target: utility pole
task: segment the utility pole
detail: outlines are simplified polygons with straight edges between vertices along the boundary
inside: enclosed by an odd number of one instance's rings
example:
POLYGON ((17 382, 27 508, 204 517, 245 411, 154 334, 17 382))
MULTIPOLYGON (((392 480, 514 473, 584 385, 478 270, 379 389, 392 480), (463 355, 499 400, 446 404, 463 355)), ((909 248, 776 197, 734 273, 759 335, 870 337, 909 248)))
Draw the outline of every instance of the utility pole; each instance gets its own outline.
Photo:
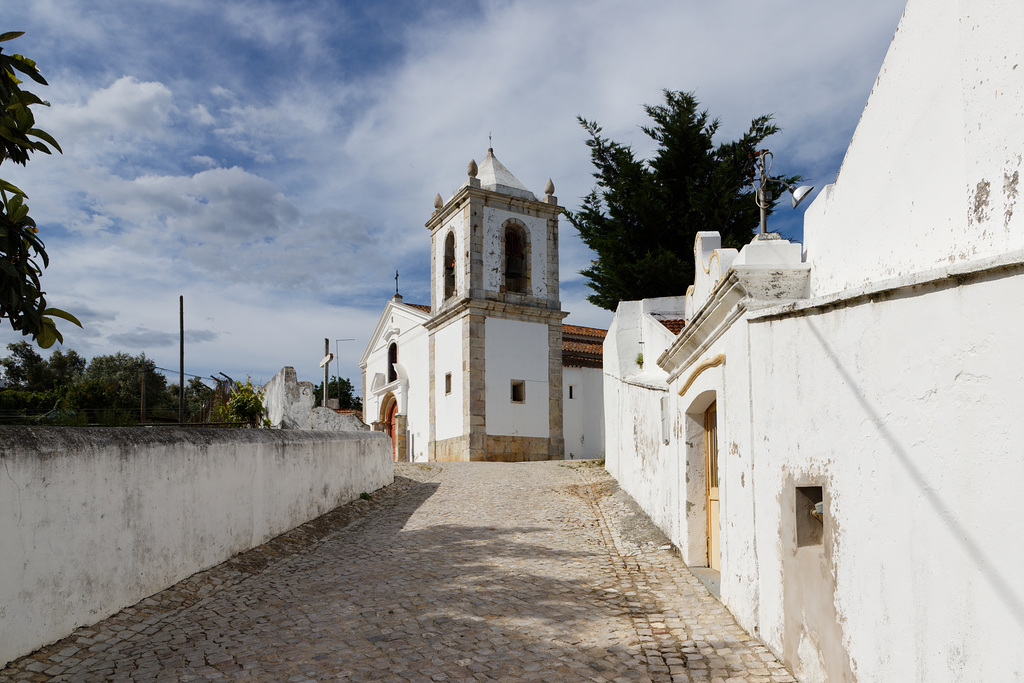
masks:
POLYGON ((141 380, 141 392, 140 415, 140 423, 145 423, 146 407, 146 374, 145 365, 143 364, 141 380))
POLYGON ((184 325, 183 302, 183 294, 179 298, 180 335, 180 357, 179 402, 179 424, 183 423, 184 411, 185 381, 184 383, 184 325))

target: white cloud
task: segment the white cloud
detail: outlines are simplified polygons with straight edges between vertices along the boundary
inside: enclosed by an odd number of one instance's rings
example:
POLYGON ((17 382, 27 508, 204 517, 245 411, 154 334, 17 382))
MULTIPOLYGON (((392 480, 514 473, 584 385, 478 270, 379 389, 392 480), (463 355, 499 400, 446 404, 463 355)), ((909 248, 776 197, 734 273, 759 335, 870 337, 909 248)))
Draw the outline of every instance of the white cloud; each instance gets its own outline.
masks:
MULTIPOLYGON (((902 0, 768 5, 731 0, 713 3, 675 2, 494 0, 458 12, 447 6, 363 5, 327 2, 161 0, 148 5, 161 24, 125 0, 41 0, 22 6, 12 19, 37 22, 23 51, 37 59, 53 86, 41 95, 55 104, 37 115, 40 126, 56 136, 66 153, 3 174, 28 191, 53 263, 42 278, 51 304, 85 315, 86 331, 67 330, 68 345, 84 353, 113 353, 122 345, 161 354, 159 365, 176 367, 177 296, 186 296, 187 370, 268 379, 284 364, 296 365, 301 377, 314 379, 324 337, 359 337, 341 350, 349 366, 342 374, 358 380, 354 365, 400 270, 407 300, 426 301, 429 235, 423 227, 436 191, 447 196, 462 184, 468 159, 481 160, 492 132, 497 156, 535 193, 552 177, 562 204, 573 209, 593 185, 588 150, 576 114, 600 121, 607 135, 648 152, 641 104, 659 102, 661 88, 692 90, 721 122, 723 136, 737 136, 757 113, 775 112, 786 133, 771 142, 780 170, 803 173, 820 188, 835 173, 902 9, 902 0)), ((606 326, 611 315, 584 301, 590 291, 578 273, 592 258, 567 221, 561 222, 562 304, 577 324, 606 326)), ((0 327, 0 343, 19 337, 0 327)))
POLYGON ((149 137, 160 137, 164 132, 164 127, 172 111, 172 92, 160 82, 141 82, 130 76, 123 76, 107 87, 93 92, 85 103, 56 105, 47 119, 51 132, 60 140, 66 140, 65 146, 80 145, 83 141, 124 142, 149 137))

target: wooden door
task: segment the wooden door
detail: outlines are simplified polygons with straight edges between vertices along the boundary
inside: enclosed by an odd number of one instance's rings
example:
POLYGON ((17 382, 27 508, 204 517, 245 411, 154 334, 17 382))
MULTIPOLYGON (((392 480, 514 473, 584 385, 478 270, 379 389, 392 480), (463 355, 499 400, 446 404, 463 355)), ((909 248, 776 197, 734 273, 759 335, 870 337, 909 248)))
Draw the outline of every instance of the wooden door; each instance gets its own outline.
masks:
POLYGON ((393 445, 393 461, 397 461, 397 431, 396 427, 397 407, 397 401, 393 401, 389 407, 387 412, 386 429, 387 434, 391 437, 393 445))
POLYGON ((719 485, 718 476, 717 408, 714 401, 705 412, 704 416, 707 494, 707 533, 708 567, 716 570, 720 569, 719 485))

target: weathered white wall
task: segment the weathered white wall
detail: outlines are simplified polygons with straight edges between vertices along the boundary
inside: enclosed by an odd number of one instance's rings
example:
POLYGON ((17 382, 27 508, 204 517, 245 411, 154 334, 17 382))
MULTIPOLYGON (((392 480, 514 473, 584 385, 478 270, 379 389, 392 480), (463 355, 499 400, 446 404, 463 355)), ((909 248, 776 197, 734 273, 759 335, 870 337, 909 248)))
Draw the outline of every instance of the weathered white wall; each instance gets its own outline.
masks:
POLYGON ((777 269, 789 285, 784 297, 801 301, 772 306, 756 269, 774 272, 771 263, 740 259, 693 307, 691 323, 660 363, 673 372, 670 393, 676 404, 672 457, 651 444, 658 385, 642 391, 639 374, 620 382, 641 329, 618 318, 643 306, 620 307, 609 334, 629 343, 605 354, 609 469, 678 545, 690 564, 703 564, 697 552, 704 518, 689 508, 703 495, 692 455, 701 456, 698 414, 713 396, 718 403, 723 601, 746 629, 764 640, 802 680, 941 681, 1017 679, 1024 673, 1024 543, 1024 512, 1018 491, 1024 476, 1024 358, 1019 349, 1024 326, 1018 313, 1024 305, 1024 224, 1016 205, 1024 145, 1024 41, 1024 4, 1007 0, 911 0, 835 186, 828 187, 807 212, 805 254, 812 266, 809 292, 793 262, 777 269), (797 547, 797 487, 822 486, 825 506, 822 543, 797 547), (721 353, 725 362, 695 375, 702 364, 721 353), (621 367, 609 374, 609 354, 621 367))
POLYGON ((370 427, 352 413, 339 413, 333 409, 319 406, 312 409, 311 420, 311 429, 325 431, 368 431, 370 427))
POLYGON ((489 435, 549 437, 548 325, 489 317, 485 321, 484 359, 485 363, 486 429, 489 435), (511 402, 511 383, 513 379, 526 381, 526 402, 520 404, 511 402))
POLYGON ((206 430, 165 428, 137 429, 0 427, 0 461, 4 469, 0 490, 0 665, 63 637, 78 626, 93 623, 196 572, 215 565, 353 499, 393 482, 390 441, 382 433, 338 433, 274 430, 206 430))
MULTIPOLYGON (((731 326, 705 349, 694 356, 693 363, 674 378, 670 386, 670 393, 677 405, 672 432, 680 467, 687 470, 673 483, 678 487, 679 507, 676 511, 681 551, 688 564, 707 567, 706 467, 704 439, 704 412, 714 400, 717 404, 717 438, 720 512, 719 520, 721 577, 721 598, 741 623, 752 630, 758 603, 758 539, 754 533, 754 510, 749 497, 755 486, 755 474, 763 465, 751 458, 749 348, 745 325, 741 322, 731 326), (701 363, 720 355, 725 357, 723 364, 700 371, 701 363)), ((776 361, 781 367, 792 368, 789 359, 776 361)))
POLYGON ((678 459, 671 444, 665 444, 662 437, 661 398, 668 397, 667 386, 660 390, 622 380, 611 375, 604 374, 604 389, 606 442, 605 466, 628 494, 632 496, 653 521, 676 545, 681 547, 677 525, 678 492, 675 482, 678 478, 678 459))
POLYGON ((262 388, 265 414, 273 428, 286 429, 312 429, 311 413, 314 403, 313 384, 309 382, 299 382, 294 367, 285 366, 262 388))
POLYGON ((603 350, 605 454, 606 468, 676 545, 681 546, 677 516, 678 501, 676 483, 679 474, 675 443, 665 443, 665 427, 662 415, 662 398, 669 400, 668 410, 675 410, 675 405, 668 391, 667 374, 654 361, 667 347, 674 336, 649 315, 654 312, 670 312, 682 316, 683 296, 670 298, 620 302, 605 339, 603 350), (643 354, 642 364, 636 363, 638 354, 643 354))
POLYGON ((548 297, 547 276, 547 219, 489 207, 484 212, 483 264, 484 286, 486 290, 497 292, 504 284, 502 276, 504 270, 501 262, 503 230, 502 226, 510 219, 515 219, 524 224, 528 230, 531 256, 530 263, 530 290, 533 297, 544 299, 548 297))
POLYGON ((599 459, 605 457, 604 432, 604 407, 603 402, 604 378, 601 368, 585 368, 563 367, 563 431, 565 443, 565 459, 599 459), (569 386, 573 387, 573 399, 569 398, 569 386))
POLYGON ((336 431, 358 431, 370 428, 353 414, 340 414, 332 409, 321 407, 312 407, 315 401, 313 384, 309 382, 299 382, 294 368, 286 365, 262 388, 265 413, 271 427, 279 429, 306 429, 336 431))
POLYGON ((827 512, 836 585, 834 603, 856 680, 1007 680, 1024 672, 1024 573, 1024 523, 1019 492, 1024 477, 1023 356, 1020 352, 1021 324, 1014 311, 1024 310, 1024 275, 1019 268, 1012 277, 990 276, 956 287, 922 287, 909 295, 793 317, 754 319, 750 332, 754 352, 752 368, 755 442, 758 554, 761 586, 760 633, 771 646, 781 649, 786 618, 782 575, 778 570, 793 544, 777 535, 783 516, 793 512, 780 506, 780 497, 801 480, 821 479, 832 497, 827 512))
POLYGON ((437 330, 434 336, 435 380, 434 388, 435 422, 435 440, 441 440, 455 437, 464 434, 463 416, 464 412, 464 386, 463 335, 462 322, 455 322, 437 330), (452 392, 446 396, 444 378, 449 371, 452 375, 452 392))
POLYGON ((1018 204, 1020 175, 1024 161, 1024 57, 1024 3, 986 0, 910 0, 846 156, 836 184, 824 188, 805 214, 805 251, 813 266, 812 294, 821 295, 863 285, 869 282, 1024 248, 1024 211, 1018 204))
POLYGON ((406 403, 407 427, 407 454, 409 461, 426 462, 428 458, 428 447, 430 423, 429 408, 429 340, 427 331, 419 321, 410 321, 400 341, 400 359, 403 371, 408 379, 406 403))

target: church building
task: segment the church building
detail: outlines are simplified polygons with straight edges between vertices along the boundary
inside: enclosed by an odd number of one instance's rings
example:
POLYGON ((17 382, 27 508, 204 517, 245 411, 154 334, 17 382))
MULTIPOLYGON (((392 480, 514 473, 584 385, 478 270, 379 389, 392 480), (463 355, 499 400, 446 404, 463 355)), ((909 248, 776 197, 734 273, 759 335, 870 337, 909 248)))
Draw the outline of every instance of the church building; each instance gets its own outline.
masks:
POLYGON ((471 160, 466 181, 451 199, 435 196, 433 213, 426 224, 431 236, 431 305, 406 304, 398 293, 388 303, 361 359, 365 419, 392 436, 397 461, 521 461, 604 457, 602 349, 605 330, 564 324, 559 295, 558 220, 561 211, 550 179, 540 200, 503 166, 489 149, 480 167, 471 160))

